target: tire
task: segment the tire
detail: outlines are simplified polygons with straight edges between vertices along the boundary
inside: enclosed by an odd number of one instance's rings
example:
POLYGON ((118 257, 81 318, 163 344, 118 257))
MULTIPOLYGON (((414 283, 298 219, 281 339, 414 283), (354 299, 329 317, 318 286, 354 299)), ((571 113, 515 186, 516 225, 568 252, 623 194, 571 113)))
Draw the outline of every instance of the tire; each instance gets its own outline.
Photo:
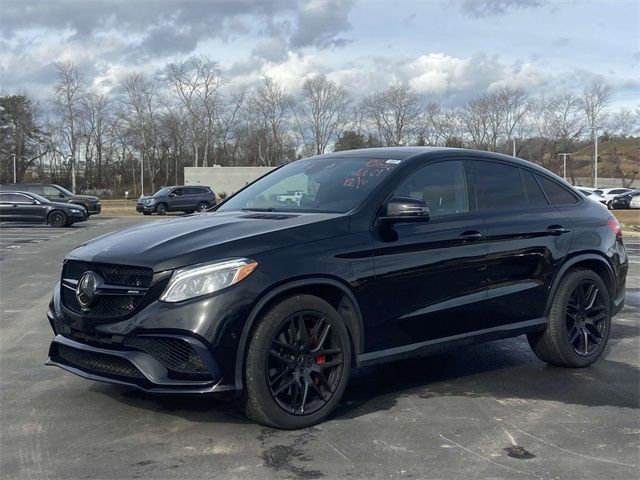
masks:
POLYGON ((145 212, 147 211, 143 212, 142 211, 143 215, 147 216, 152 214, 150 213, 152 212, 145 212))
POLYGON ((611 200, 609 201, 608 201, 606 205, 609 210, 613 210, 614 208, 611 200))
POLYGON ((168 208, 167 210, 167 206, 165 203, 161 203, 157 205, 156 209, 156 213, 159 215, 166 215, 168 208))
POLYGON ((585 269, 572 269, 564 275, 554 296, 549 314, 548 325, 544 332, 528 335, 529 344, 538 358, 550 364, 565 367, 580 368, 589 366, 599 358, 606 347, 611 327, 611 299, 606 286, 602 280, 595 272, 585 269))
POLYGON ((203 212, 209 209, 210 207, 210 205, 206 202, 200 202, 197 209, 198 211, 203 212))
POLYGON ((63 211, 59 210, 55 210, 50 212, 47 219, 48 224, 55 228, 60 228, 64 227, 68 225, 68 220, 67 216, 63 211))
POLYGON ((240 402, 247 417, 263 425, 283 429, 296 429, 308 427, 320 422, 332 412, 340 400, 348 383, 351 367, 351 344, 348 332, 342 319, 333 307, 322 299, 309 295, 297 295, 286 298, 266 312, 259 320, 248 347, 244 370, 245 385, 240 402), (304 342, 306 348, 300 346, 304 342))

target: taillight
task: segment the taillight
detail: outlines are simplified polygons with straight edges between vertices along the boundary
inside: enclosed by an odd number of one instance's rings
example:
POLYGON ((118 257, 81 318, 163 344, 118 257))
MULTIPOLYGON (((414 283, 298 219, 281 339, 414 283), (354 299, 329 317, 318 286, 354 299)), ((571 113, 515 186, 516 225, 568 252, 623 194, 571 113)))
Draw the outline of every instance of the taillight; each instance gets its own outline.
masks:
POLYGON ((622 232, 621 225, 617 218, 613 217, 608 220, 607 225, 616 236, 617 237, 622 237, 622 232))

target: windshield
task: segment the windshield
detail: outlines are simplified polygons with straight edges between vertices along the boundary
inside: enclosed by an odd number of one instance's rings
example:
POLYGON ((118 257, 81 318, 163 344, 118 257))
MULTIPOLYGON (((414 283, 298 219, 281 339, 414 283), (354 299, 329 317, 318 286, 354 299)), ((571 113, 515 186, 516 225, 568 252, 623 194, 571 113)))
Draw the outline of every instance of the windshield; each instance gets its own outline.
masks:
POLYGON ((400 162, 399 160, 358 158, 334 158, 299 160, 282 167, 251 185, 231 198, 220 207, 217 211, 251 210, 264 211, 296 211, 344 213, 359 205, 366 197, 400 162))
POLYGON ((29 195, 33 198, 41 203, 52 203, 48 199, 44 197, 39 195, 32 192, 29 192, 29 195))
POLYGON ((168 195, 170 192, 172 187, 166 187, 162 188, 153 195, 153 197, 156 197, 168 195))
POLYGON ((69 196, 73 196, 74 194, 65 188, 61 186, 57 185, 55 185, 55 187, 66 195, 69 196))

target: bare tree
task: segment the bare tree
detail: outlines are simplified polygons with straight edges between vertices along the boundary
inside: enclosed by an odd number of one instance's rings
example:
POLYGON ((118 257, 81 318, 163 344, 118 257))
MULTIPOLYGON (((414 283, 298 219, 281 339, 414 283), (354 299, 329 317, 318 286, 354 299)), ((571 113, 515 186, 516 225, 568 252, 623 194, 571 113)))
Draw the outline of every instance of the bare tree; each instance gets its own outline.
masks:
POLYGON ((514 88, 508 85, 499 88, 494 94, 500 109, 501 109, 504 117, 502 122, 507 144, 507 149, 509 149, 515 131, 518 126, 523 120, 530 107, 530 102, 528 96, 522 88, 514 88))
POLYGON ((221 103, 219 89, 225 82, 217 63, 206 56, 197 56, 168 65, 168 77, 177 98, 185 109, 188 115, 194 154, 194 165, 199 167, 199 142, 202 142, 202 166, 208 166, 208 157, 215 126, 221 103))
POLYGON ((250 127, 255 133, 258 163, 267 166, 277 165, 288 157, 287 150, 291 150, 290 139, 288 135, 288 129, 290 106, 291 99, 281 86, 271 78, 267 77, 262 87, 258 89, 250 99, 247 106, 249 122, 254 124, 254 128, 250 127))
POLYGON ((56 67, 58 71, 58 81, 54 86, 55 96, 53 106, 58 118, 58 124, 64 143, 64 147, 70 158, 72 187, 70 188, 74 194, 76 190, 77 150, 78 142, 81 134, 80 127, 80 119, 81 104, 84 94, 84 86, 83 81, 77 69, 74 64, 70 62, 64 63, 57 63, 56 67))
MULTIPOLYGON (((605 120, 606 114, 605 110, 610 103, 612 95, 612 91, 609 86, 601 82, 595 82, 584 88, 581 100, 581 105, 588 125, 591 133, 591 141, 594 142, 597 134, 597 130, 601 128, 605 120)), ((596 174, 595 169, 595 162, 592 174, 595 178, 596 174)))
POLYGON ((626 138, 637 132, 640 127, 640 116, 625 108, 622 108, 611 115, 610 128, 618 137, 626 138))
POLYGON ((85 144, 85 173, 84 178, 87 189, 102 184, 103 153, 104 149, 106 128, 110 111, 110 99, 105 95, 90 91, 83 97, 82 102, 81 118, 83 125, 85 144), (95 173, 93 167, 93 156, 95 152, 95 173))
POLYGON ((421 111, 420 100, 418 96, 410 90, 408 86, 396 83, 389 87, 386 91, 372 94, 365 99, 363 103, 364 110, 374 124, 380 138, 389 146, 398 146, 408 144, 416 128, 416 122, 421 111))
MULTIPOLYGON (((131 74, 125 80, 123 85, 126 93, 126 102, 132 116, 132 124, 140 142, 140 148, 141 160, 146 167, 151 179, 152 191, 155 191, 156 178, 159 172, 157 161, 156 131, 158 118, 158 111, 160 107, 160 100, 156 84, 141 74, 131 74)), ((144 194, 143 188, 141 184, 141 192, 144 194)), ((145 178, 141 177, 142 185, 145 178)))
POLYGON ((349 103, 349 96, 347 91, 322 75, 307 80, 303 84, 300 99, 293 109, 298 131, 305 145, 316 154, 324 153, 328 145, 336 136, 346 123, 349 103))

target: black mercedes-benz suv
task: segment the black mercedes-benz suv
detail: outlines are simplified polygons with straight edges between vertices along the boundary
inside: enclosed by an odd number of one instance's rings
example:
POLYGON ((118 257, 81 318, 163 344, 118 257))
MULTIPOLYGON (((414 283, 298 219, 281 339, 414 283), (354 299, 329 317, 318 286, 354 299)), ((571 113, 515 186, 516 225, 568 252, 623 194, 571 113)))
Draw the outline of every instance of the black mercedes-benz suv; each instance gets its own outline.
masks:
POLYGON ((389 148, 341 152, 304 159, 282 166, 236 193, 210 212, 141 225, 95 239, 73 250, 66 259, 47 314, 55 334, 47 362, 89 379, 126 385, 155 393, 232 392, 251 419, 278 428, 302 428, 323 420, 339 403, 353 368, 472 343, 526 334, 534 353, 545 362, 566 367, 587 367, 601 355, 609 337, 612 317, 623 307, 628 260, 621 237, 620 224, 604 206, 588 200, 555 175, 531 163, 493 153, 441 148, 389 148), (287 191, 303 191, 299 202, 286 204, 277 198, 287 191))

